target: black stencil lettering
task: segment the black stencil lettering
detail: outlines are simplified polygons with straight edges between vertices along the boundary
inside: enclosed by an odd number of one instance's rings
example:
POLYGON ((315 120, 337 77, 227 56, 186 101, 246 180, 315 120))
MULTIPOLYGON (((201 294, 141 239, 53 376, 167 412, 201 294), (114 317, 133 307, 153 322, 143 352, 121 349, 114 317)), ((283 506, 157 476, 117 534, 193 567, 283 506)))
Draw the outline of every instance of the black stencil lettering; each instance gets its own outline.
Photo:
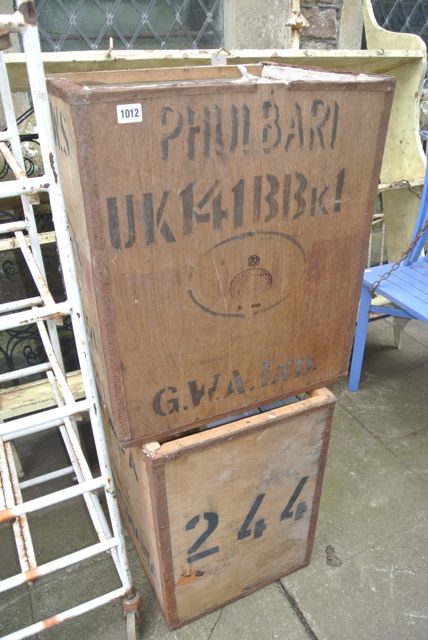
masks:
POLYGON ((262 176, 254 176, 254 186, 253 209, 253 221, 259 221, 261 213, 261 204, 262 182, 262 176))
POLYGON ((313 360, 311 357, 307 357, 305 361, 305 373, 308 373, 314 369, 314 365, 313 360))
POLYGON ((231 114, 232 126, 231 135, 230 152, 236 149, 238 141, 239 124, 238 109, 234 104, 231 108, 231 114))
POLYGON ((114 249, 121 249, 121 241, 120 232, 118 211, 117 202, 117 198, 107 198, 107 208, 109 228, 110 241, 114 249))
MULTIPOLYGON (((197 209, 202 209, 208 202, 212 197, 214 193, 217 189, 220 183, 220 180, 216 180, 214 183, 197 204, 197 209)), ((199 214, 198 221, 204 222, 209 220, 209 214, 199 214)))
POLYGON ((316 187, 313 187, 311 190, 311 207, 310 214, 311 216, 315 216, 315 212, 317 197, 317 191, 318 191, 316 187))
POLYGON ((308 509, 306 502, 302 501, 297 504, 295 512, 295 520, 298 520, 302 518, 304 514, 308 509))
POLYGON ((128 228, 128 239, 125 245, 125 248, 129 248, 134 244, 136 235, 135 232, 134 208, 133 203, 133 198, 131 195, 127 195, 126 198, 127 222, 128 228))
POLYGON ((284 178, 283 193, 283 219, 287 218, 289 214, 290 205, 291 185, 291 178, 292 178, 291 174, 286 174, 284 178))
POLYGON ((221 228, 221 223, 222 219, 228 219, 228 213, 226 209, 221 209, 221 204, 222 192, 220 191, 213 201, 213 225, 215 230, 221 228))
POLYGON ((335 197, 334 212, 338 214, 341 210, 341 202, 343 191, 345 175, 345 169, 343 169, 337 174, 336 189, 335 197))
POLYGON ((145 245, 153 244, 155 241, 155 228, 160 228, 160 233, 167 242, 176 242, 175 236, 166 221, 162 220, 162 217, 169 197, 170 191, 163 192, 163 193, 160 205, 156 213, 156 220, 154 215, 153 194, 151 193, 143 193, 143 207, 145 236, 145 245))
MULTIPOLYGON (((196 553, 200 547, 204 544, 210 535, 214 532, 218 525, 219 521, 219 517, 217 513, 213 512, 204 512, 203 517, 207 522, 207 527, 205 530, 188 550, 187 562, 190 563, 195 562, 213 554, 219 552, 219 546, 214 546, 203 551, 196 553)), ((200 516, 197 515, 188 521, 185 527, 185 531, 194 530, 200 521, 200 516)))
POLYGON ((265 200, 268 205, 269 212, 265 219, 265 223, 277 216, 278 212, 278 203, 276 197, 279 190, 279 182, 277 178, 271 174, 267 174, 266 178, 270 186, 270 189, 268 193, 265 197, 265 200))
POLYGON ((336 139, 337 135, 337 130, 339 115, 339 107, 337 102, 335 100, 334 107, 333 118, 332 129, 330 145, 331 149, 334 149, 336 139))
POLYGON ((248 106, 244 104, 243 109, 243 139, 244 153, 245 153, 249 150, 244 148, 249 145, 250 118, 250 111, 248 106))
POLYGON ((263 387, 269 385, 270 375, 271 361, 269 360, 265 360, 264 362, 263 360, 262 375, 262 382, 261 386, 263 387))
POLYGON ((152 407, 154 412, 159 415, 164 416, 174 413, 179 411, 179 405, 178 398, 174 397, 166 399, 164 397, 166 393, 176 394, 178 390, 174 387, 169 387, 167 388, 163 388, 156 393, 153 399, 152 407), (164 408, 166 409, 164 412, 164 408))
POLYGON ((56 147, 61 150, 59 131, 58 120, 58 110, 51 105, 50 109, 51 111, 52 123, 53 127, 54 139, 56 147))
POLYGON ((290 125, 290 131, 288 134, 284 148, 287 152, 291 143, 295 139, 297 131, 298 141, 299 147, 303 149, 304 141, 304 134, 301 108, 299 104, 295 102, 295 114, 292 118, 290 125))
MULTIPOLYGON (((321 120, 315 127, 311 127, 310 133, 310 137, 309 148, 312 149, 314 145, 315 141, 315 132, 318 134, 319 142, 322 148, 325 148, 324 138, 322 130, 326 124, 328 120, 331 113, 331 109, 328 104, 325 110, 324 116, 321 120)), ((311 111, 311 115, 315 117, 317 116, 318 108, 325 106, 323 101, 319 99, 315 99, 312 103, 311 111)))
MULTIPOLYGON (((182 200, 183 214, 183 231, 185 236, 191 233, 193 229, 193 223, 194 219, 198 223, 205 223, 210 221, 210 213, 206 212, 204 213, 200 213, 194 210, 194 197, 193 195, 194 187, 193 183, 189 183, 182 192, 180 192, 179 196, 182 200)), ((219 180, 216 180, 215 182, 196 205, 200 209, 204 207, 211 198, 219 184, 219 180)))
POLYGON ((70 150, 69 143, 65 126, 65 117, 63 113, 56 108, 51 106, 50 110, 51 110, 52 121, 54 137, 55 144, 58 150, 68 156, 70 150))
POLYGON ((284 519, 288 519, 293 517, 293 513, 292 509, 299 496, 305 485, 309 477, 307 476, 301 478, 292 495, 289 501, 283 511, 280 517, 280 522, 284 519))
POLYGON ((183 118, 181 113, 177 112, 173 109, 169 107, 163 107, 161 113, 161 124, 165 126, 168 124, 169 117, 168 114, 172 114, 175 116, 174 119, 176 123, 175 127, 168 133, 162 137, 161 142, 161 151, 163 160, 168 160, 169 154, 169 142, 179 136, 183 128, 183 118))
POLYGON ((258 538, 262 536, 267 527, 266 521, 263 519, 257 520, 254 526, 254 538, 258 538))
POLYGON ((203 383, 199 388, 196 380, 188 381, 188 385, 191 396, 193 406, 196 407, 200 404, 201 400, 205 394, 205 386, 203 383))
POLYGON ((211 402, 214 398, 214 394, 216 393, 218 382, 220 378, 220 374, 215 374, 213 377, 213 381, 211 386, 208 389, 208 398, 211 402))
MULTIPOLYGON (((256 514, 265 496, 264 492, 263 494, 258 495, 251 507, 243 523, 238 532, 237 537, 238 540, 242 540, 251 536, 252 532, 251 531, 250 525, 256 514)), ((265 520, 261 519, 255 523, 255 530, 254 537, 261 537, 261 536, 266 528, 265 520)))
POLYGON ((290 362, 292 361, 287 360, 286 362, 280 363, 276 366, 275 374, 271 384, 278 384, 279 381, 285 382, 287 378, 288 370, 288 369, 292 363, 290 362))
POLYGON ((306 206, 306 201, 303 195, 306 189, 308 183, 306 178, 303 173, 296 172, 295 176, 299 183, 299 188, 294 194, 294 198, 297 204, 297 212, 293 215, 293 219, 297 219, 304 214, 306 206))
POLYGON ((302 359, 298 359, 296 362, 295 367, 295 376, 293 377, 297 377, 301 375, 303 366, 303 361, 302 359))
POLYGON ((216 105, 215 108, 216 120, 215 129, 216 155, 222 155, 224 146, 223 139, 222 116, 222 112, 219 106, 216 105))
POLYGON ((69 143, 64 123, 64 118, 65 118, 64 114, 60 111, 60 120, 61 130, 63 138, 63 141, 65 146, 62 147, 62 150, 67 157, 69 154, 69 143))
POLYGON ((328 211, 323 199, 329 188, 329 187, 326 186, 320 194, 318 198, 318 207, 322 214, 327 215, 328 215, 328 211))
POLYGON ((185 236, 191 233, 193 229, 194 200, 193 199, 193 183, 189 183, 180 193, 179 196, 182 200, 183 218, 183 232, 185 236))
POLYGON ((235 390, 240 394, 244 393, 245 391, 242 379, 240 374, 238 370, 234 370, 232 373, 232 378, 229 382, 224 397, 227 397, 236 392, 235 390))
POLYGON ((211 147, 211 114, 209 109, 205 107, 204 110, 204 116, 203 123, 204 121, 203 131, 203 135, 204 157, 210 157, 211 147))
POLYGON ((128 461, 128 465, 133 471, 137 482, 139 482, 138 476, 136 470, 135 464, 133 456, 132 451, 130 451, 128 461))
POLYGON ((264 148, 264 152, 269 153, 279 145, 281 138, 281 130, 279 122, 280 118, 278 106, 274 103, 273 104, 269 101, 265 101, 263 104, 263 119, 269 119, 271 110, 273 111, 273 119, 271 123, 263 125, 262 140, 265 145, 269 144, 270 145, 264 148))
POLYGON ((189 125, 187 143, 187 155, 189 159, 193 160, 195 156, 195 140, 196 136, 200 131, 200 126, 195 125, 195 114, 193 110, 188 106, 187 111, 188 121, 189 125))
POLYGON ((323 200, 323 198, 328 190, 328 187, 325 187, 318 197, 318 190, 316 187, 312 189, 311 194, 311 216, 314 217, 316 213, 318 204, 318 210, 325 215, 329 214, 328 213, 326 206, 323 200))
POLYGON ((245 184, 243 178, 233 187, 232 191, 234 200, 233 209, 234 224, 234 228, 238 228, 242 226, 243 222, 244 204, 244 194, 245 184))

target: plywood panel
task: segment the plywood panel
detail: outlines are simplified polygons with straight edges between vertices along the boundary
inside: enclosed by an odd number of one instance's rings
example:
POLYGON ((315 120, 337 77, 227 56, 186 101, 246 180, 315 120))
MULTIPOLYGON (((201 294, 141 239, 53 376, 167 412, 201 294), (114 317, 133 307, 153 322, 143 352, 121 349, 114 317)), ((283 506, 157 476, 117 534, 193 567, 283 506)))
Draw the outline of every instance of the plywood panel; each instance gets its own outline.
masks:
POLYGON ((260 414, 164 443, 128 448, 118 455, 113 452, 113 465, 121 487, 118 497, 126 522, 169 625, 177 627, 306 565, 309 561, 314 537, 335 397, 325 389, 312 393, 310 398, 260 414))
POLYGON ((289 79, 257 78, 254 68, 237 80, 237 69, 230 69, 231 78, 212 78, 213 70, 201 70, 201 78, 147 83, 147 74, 121 85, 98 85, 93 81, 51 80, 50 89, 58 118, 70 108, 70 134, 76 141, 76 151, 59 153, 67 199, 73 200, 76 189, 68 186, 70 156, 77 153, 83 201, 69 209, 73 228, 87 229, 79 235, 92 275, 81 280, 82 290, 94 281, 85 311, 105 366, 99 372, 101 391, 120 439, 128 444, 166 437, 219 415, 225 415, 337 379, 347 371, 360 285, 391 99, 392 82, 385 78, 298 71, 289 79))

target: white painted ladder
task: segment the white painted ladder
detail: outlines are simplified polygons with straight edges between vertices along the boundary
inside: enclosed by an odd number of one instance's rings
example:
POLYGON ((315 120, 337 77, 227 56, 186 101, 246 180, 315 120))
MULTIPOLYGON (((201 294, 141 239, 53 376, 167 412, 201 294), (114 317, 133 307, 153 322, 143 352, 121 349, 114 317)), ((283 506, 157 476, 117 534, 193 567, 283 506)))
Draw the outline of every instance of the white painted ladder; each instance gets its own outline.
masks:
POLYGON ((0 90, 7 129, 0 133, 0 151, 14 175, 14 179, 0 183, 0 199, 20 196, 24 215, 20 221, 0 224, 0 238, 7 238, 6 246, 22 253, 38 291, 37 296, 0 305, 0 331, 36 324, 46 355, 46 362, 1 375, 0 383, 42 373, 51 385, 56 405, 39 413, 11 419, 0 424, 0 523, 8 522, 12 525, 21 572, 0 581, 0 593, 36 580, 40 577, 75 564, 99 554, 110 553, 122 586, 44 620, 3 636, 3 640, 19 640, 121 597, 123 602, 129 640, 136 638, 136 624, 139 620, 141 600, 132 585, 103 430, 74 265, 61 186, 56 168, 56 157, 52 125, 33 2, 19 0, 14 15, 0 15, 0 35, 3 41, 8 32, 19 32, 23 44, 44 169, 43 177, 26 178, 12 97, 4 57, 0 50, 0 90), (38 566, 26 514, 72 499, 80 495, 84 501, 98 537, 97 543, 38 566), (71 463, 64 468, 20 483, 13 443, 21 437, 58 427, 71 463), (33 205, 40 193, 47 193, 50 201, 66 297, 65 301, 56 303, 48 287, 34 214, 33 205), (85 392, 85 400, 75 400, 64 372, 56 326, 68 315, 71 319, 85 392), (83 453, 76 428, 76 417, 89 416, 99 462, 100 473, 94 477, 83 453), (25 501, 21 490, 72 473, 76 481, 73 485, 38 498, 25 501), (111 525, 105 516, 97 493, 104 493, 111 525))

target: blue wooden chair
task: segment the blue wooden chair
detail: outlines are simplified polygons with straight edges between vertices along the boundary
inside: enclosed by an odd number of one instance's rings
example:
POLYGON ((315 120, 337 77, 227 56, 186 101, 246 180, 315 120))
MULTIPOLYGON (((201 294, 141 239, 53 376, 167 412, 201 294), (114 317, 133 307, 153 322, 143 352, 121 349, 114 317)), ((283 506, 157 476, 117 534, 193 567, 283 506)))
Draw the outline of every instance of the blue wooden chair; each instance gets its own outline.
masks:
POLYGON ((351 391, 358 391, 359 386, 370 312, 408 319, 418 319, 428 324, 428 253, 423 257, 422 252, 428 238, 428 166, 427 168, 419 213, 409 249, 398 263, 389 263, 365 270, 364 275, 353 350, 350 369, 348 386, 351 391), (374 292, 394 303, 394 307, 372 304, 374 292))

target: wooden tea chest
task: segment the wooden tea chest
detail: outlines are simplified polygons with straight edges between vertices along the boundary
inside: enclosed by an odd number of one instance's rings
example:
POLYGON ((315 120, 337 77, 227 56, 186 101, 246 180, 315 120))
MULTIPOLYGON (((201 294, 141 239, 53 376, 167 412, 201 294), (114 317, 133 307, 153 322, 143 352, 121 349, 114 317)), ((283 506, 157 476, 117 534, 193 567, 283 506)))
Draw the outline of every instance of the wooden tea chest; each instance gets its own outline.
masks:
POLYGON ((150 443, 141 447, 121 448, 113 429, 109 429, 110 450, 119 505, 142 563, 169 625, 177 627, 230 601, 243 596, 309 563, 314 536, 335 397, 328 390, 322 389, 311 393, 310 398, 162 444, 150 443))
POLYGON ((347 372, 359 295, 394 81, 384 77, 257 65, 245 67, 214 67, 77 74, 52 78, 48 81, 59 160, 85 313, 101 399, 123 445, 166 439, 198 424, 331 382, 347 372))

